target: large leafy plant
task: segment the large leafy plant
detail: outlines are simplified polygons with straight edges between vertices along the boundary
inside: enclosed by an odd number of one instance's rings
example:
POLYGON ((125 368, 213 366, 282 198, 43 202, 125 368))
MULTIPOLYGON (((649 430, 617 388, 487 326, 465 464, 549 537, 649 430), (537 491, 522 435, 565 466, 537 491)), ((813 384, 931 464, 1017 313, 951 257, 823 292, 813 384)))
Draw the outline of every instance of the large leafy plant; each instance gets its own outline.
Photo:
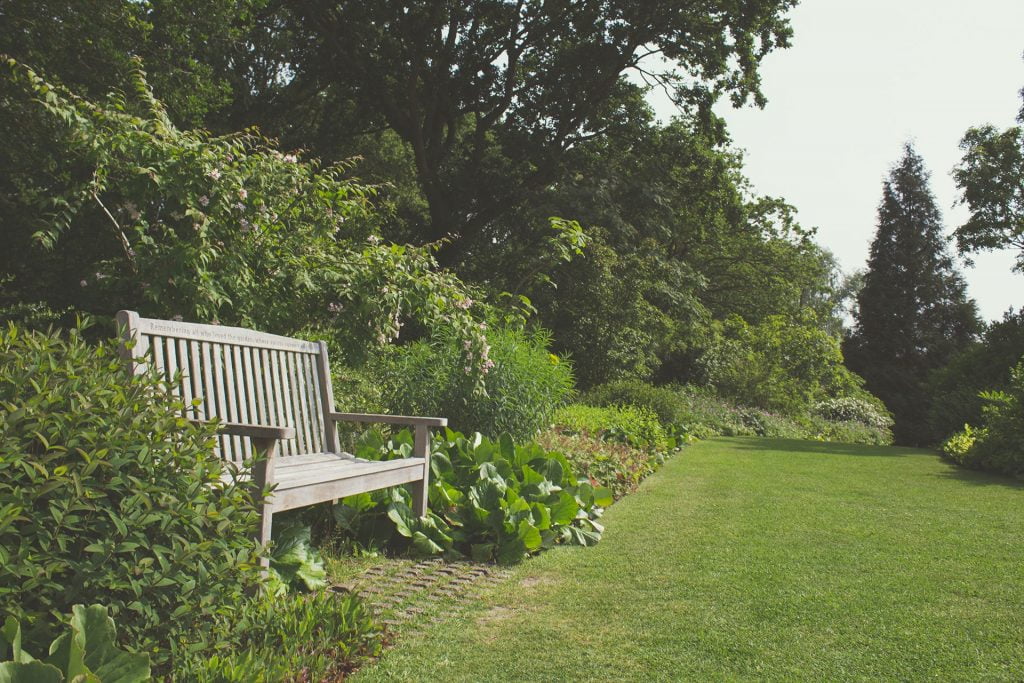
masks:
POLYGON ((150 663, 148 654, 127 652, 116 647, 114 620, 109 616, 106 607, 98 604, 87 607, 77 604, 72 607, 72 615, 68 625, 70 630, 57 637, 50 646, 47 656, 38 660, 23 649, 21 626, 16 618, 8 617, 0 631, 0 681, 7 683, 60 683, 65 680, 74 683, 134 683, 150 680, 150 663))
MULTIPOLYGON (((448 429, 433 439, 431 460, 430 511, 426 517, 417 517, 409 506, 406 492, 401 489, 349 497, 336 506, 334 514, 339 524, 363 544, 390 545, 421 554, 440 554, 510 564, 556 544, 592 545, 600 540, 603 529, 597 520, 613 499, 610 490, 577 479, 569 462, 560 453, 548 451, 535 443, 517 444, 507 435, 496 441, 475 434, 469 437, 448 429)), ((389 438, 372 433, 356 453, 362 458, 385 459, 408 456, 412 449, 412 436, 405 430, 389 438)))

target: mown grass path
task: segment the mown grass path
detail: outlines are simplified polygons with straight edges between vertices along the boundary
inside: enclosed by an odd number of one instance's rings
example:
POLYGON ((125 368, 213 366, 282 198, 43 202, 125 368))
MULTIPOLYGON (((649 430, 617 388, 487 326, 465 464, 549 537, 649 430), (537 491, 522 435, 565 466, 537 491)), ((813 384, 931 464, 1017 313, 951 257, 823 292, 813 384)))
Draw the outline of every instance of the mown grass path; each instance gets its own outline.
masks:
POLYGON ((714 680, 759 679, 850 680, 867 679, 1024 680, 1024 487, 1007 479, 956 470, 932 454, 916 450, 759 439, 719 439, 688 448, 605 515, 607 535, 591 549, 558 549, 522 565, 501 587, 457 617, 401 640, 381 661, 361 672, 359 680, 507 681, 512 680, 714 680))

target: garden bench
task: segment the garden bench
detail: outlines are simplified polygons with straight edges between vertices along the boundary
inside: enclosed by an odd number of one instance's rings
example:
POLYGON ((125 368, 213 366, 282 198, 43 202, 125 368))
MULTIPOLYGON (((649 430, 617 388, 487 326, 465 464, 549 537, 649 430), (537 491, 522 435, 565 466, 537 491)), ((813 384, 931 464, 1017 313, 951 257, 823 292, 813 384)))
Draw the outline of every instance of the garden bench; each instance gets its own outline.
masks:
POLYGON ((121 311, 116 315, 123 339, 135 343, 123 345, 122 352, 134 373, 143 373, 151 361, 168 381, 180 374, 171 387, 190 412, 184 416, 198 422, 216 419, 219 424, 216 452, 229 466, 224 477, 250 478, 255 488, 273 487, 271 495, 263 502, 258 539, 265 544, 270 541, 273 513, 403 484, 411 484, 415 513, 426 515, 429 474, 429 428, 446 426, 446 418, 347 413, 335 412, 326 344, 231 327, 142 318, 134 311, 121 311), (411 457, 382 461, 366 460, 340 450, 336 425, 340 421, 408 425, 414 427, 414 444, 411 457), (248 473, 241 466, 254 452, 262 455, 248 473))

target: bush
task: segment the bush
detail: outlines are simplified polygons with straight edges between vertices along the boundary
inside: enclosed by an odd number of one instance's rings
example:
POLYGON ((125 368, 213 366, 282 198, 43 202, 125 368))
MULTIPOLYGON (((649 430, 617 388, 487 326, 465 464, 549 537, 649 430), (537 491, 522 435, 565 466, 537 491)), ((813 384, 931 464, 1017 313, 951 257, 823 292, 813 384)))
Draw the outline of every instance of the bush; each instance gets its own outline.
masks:
POLYGON ((1016 476, 1024 476, 1024 362, 1020 362, 1013 370, 1007 391, 982 392, 981 396, 987 403, 983 409, 982 418, 985 427, 976 433, 976 440, 968 455, 980 468, 1016 476))
POLYGON ((816 403, 813 408, 813 413, 828 420, 838 422, 857 422, 881 430, 891 430, 893 426, 893 419, 880 400, 872 396, 866 397, 848 397, 832 398, 816 403))
POLYGON ((528 440, 549 423, 554 410, 570 396, 574 384, 570 364, 548 352, 549 338, 541 333, 531 335, 512 329, 495 329, 488 333, 489 349, 485 348, 493 365, 484 377, 485 396, 477 392, 476 375, 466 366, 464 342, 450 335, 431 343, 421 341, 395 348, 378 359, 375 370, 384 387, 383 403, 392 413, 445 416, 454 428, 469 433, 476 431, 494 437, 505 433, 518 440, 528 440))
POLYGON ((974 452, 974 446, 979 438, 984 439, 986 435, 986 429, 979 430, 972 428, 970 424, 964 424, 963 430, 954 434, 941 444, 940 451, 957 464, 965 467, 978 468, 980 464, 974 452))
MULTIPOLYGON (((451 557, 510 564, 558 543, 588 545, 599 542, 603 529, 596 521, 612 499, 612 492, 578 480, 563 454, 547 451, 536 443, 516 444, 506 435, 496 442, 475 434, 470 438, 449 429, 432 440, 431 473, 428 516, 415 517, 409 503, 409 494, 404 487, 350 496, 334 507, 334 515, 341 529, 362 547, 384 547, 425 555, 444 554, 451 557)), ((356 455, 369 459, 389 459, 407 457, 412 451, 412 437, 407 429, 388 439, 377 433, 370 433, 356 455)))
POLYGON ((367 659, 380 653, 383 641, 382 631, 358 597, 353 595, 342 596, 329 592, 302 596, 268 597, 241 603, 230 617, 221 617, 214 628, 222 634, 223 647, 196 651, 183 650, 176 654, 173 679, 183 681, 230 683, 248 683, 252 681, 315 681, 340 680, 367 659))
POLYGON ((214 427, 195 427, 181 417, 184 407, 155 376, 129 376, 122 365, 115 340, 88 346, 77 329, 65 337, 10 328, 0 336, 0 608, 27 625, 26 646, 38 650, 54 637, 51 627, 76 603, 104 602, 118 621, 125 642, 153 654, 156 663, 166 654, 158 651, 174 633, 200 644, 208 638, 211 619, 230 614, 258 578, 257 545, 252 539, 258 519, 257 509, 247 490, 236 484, 221 485, 221 462, 213 455, 214 427))
POLYGON ((654 413, 645 408, 629 405, 597 407, 580 404, 572 404, 559 409, 554 416, 554 422, 557 430, 564 433, 584 433, 605 441, 625 443, 637 448, 662 453, 671 447, 665 430, 654 413))
POLYGON ((676 436, 684 435, 695 438, 708 438, 714 436, 759 436, 775 438, 807 438, 856 443, 887 444, 892 443, 891 423, 884 420, 881 404, 868 394, 863 398, 837 399, 836 409, 832 414, 837 418, 847 417, 859 411, 863 419, 874 421, 871 425, 848 419, 829 419, 820 415, 788 417, 757 408, 737 405, 718 396, 713 389, 686 385, 653 386, 639 381, 621 381, 600 386, 588 392, 584 398, 599 405, 629 404, 653 410, 669 432, 676 436), (879 422, 890 426, 877 426, 879 422), (841 405, 846 412, 838 410, 841 405))

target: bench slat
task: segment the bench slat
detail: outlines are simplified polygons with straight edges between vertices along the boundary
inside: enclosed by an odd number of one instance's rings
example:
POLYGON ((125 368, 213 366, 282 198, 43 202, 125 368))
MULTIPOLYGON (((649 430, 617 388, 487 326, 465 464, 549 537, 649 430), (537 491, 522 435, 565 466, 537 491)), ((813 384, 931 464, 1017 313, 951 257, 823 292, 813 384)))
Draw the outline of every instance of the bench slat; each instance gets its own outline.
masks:
POLYGON ((273 498, 274 511, 281 511, 342 498, 348 496, 422 480, 423 464, 422 459, 416 459, 406 467, 368 473, 357 477, 338 479, 275 491, 273 498))

